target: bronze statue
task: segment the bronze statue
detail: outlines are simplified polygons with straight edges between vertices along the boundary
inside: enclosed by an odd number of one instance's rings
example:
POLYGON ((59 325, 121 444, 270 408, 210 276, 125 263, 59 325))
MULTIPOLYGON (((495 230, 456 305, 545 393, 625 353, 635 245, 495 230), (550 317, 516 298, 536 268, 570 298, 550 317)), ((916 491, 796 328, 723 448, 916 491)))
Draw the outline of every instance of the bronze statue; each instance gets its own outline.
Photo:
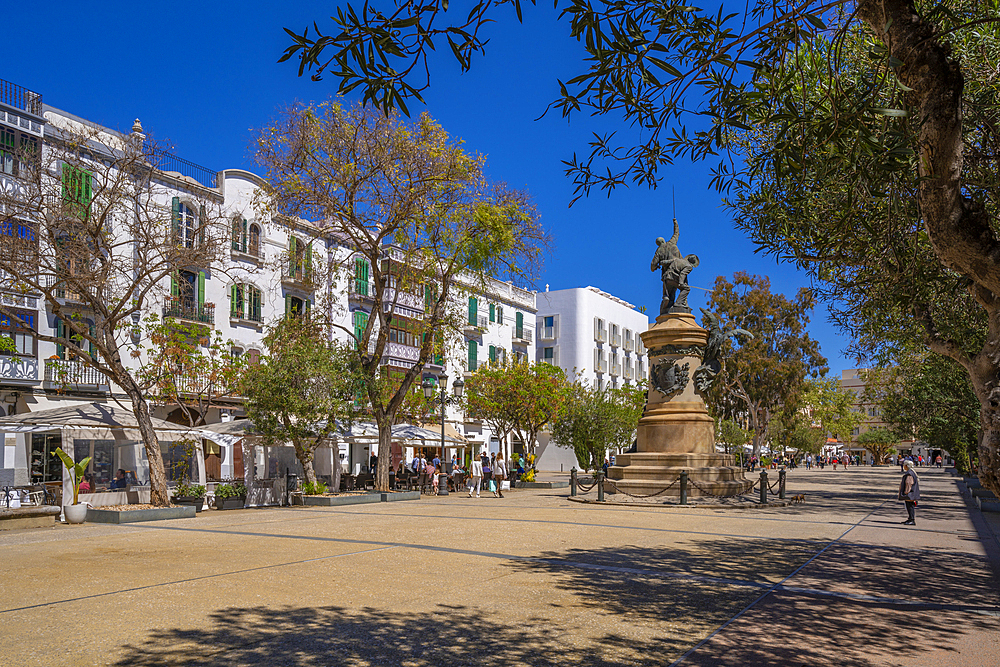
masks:
POLYGON ((669 241, 665 241, 662 237, 657 237, 656 242, 658 247, 651 263, 651 271, 661 269, 661 277, 663 284, 663 296, 660 309, 660 315, 664 315, 670 312, 679 312, 692 313, 687 301, 690 290, 688 283, 688 273, 700 264, 697 255, 690 254, 685 257, 680 252, 677 246, 677 241, 679 237, 679 227, 675 218, 673 235, 669 241))

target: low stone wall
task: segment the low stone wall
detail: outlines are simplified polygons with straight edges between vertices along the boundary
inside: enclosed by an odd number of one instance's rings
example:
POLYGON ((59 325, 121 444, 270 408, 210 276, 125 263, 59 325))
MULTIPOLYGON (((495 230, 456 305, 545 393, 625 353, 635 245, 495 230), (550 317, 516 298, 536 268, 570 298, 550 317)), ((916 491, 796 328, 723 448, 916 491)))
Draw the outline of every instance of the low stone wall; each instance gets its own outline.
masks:
POLYGON ((23 507, 14 509, 0 508, 0 530, 47 527, 54 526, 57 519, 61 513, 61 509, 56 506, 37 506, 35 507, 23 507))

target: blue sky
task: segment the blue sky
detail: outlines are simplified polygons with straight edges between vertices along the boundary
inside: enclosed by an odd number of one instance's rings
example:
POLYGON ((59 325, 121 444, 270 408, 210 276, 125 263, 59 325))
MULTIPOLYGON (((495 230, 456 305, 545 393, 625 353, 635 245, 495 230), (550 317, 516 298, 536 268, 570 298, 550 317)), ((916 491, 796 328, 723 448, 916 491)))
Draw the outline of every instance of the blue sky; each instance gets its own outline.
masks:
MULTIPOLYGON (((710 289, 715 277, 741 270, 771 276, 772 289, 790 294, 808 282, 804 274, 755 253, 753 245, 735 229, 716 192, 708 188, 710 165, 681 162, 665 170, 659 189, 619 189, 609 198, 598 192, 568 208, 573 189, 560 161, 586 151, 591 129, 616 129, 613 118, 599 122, 581 116, 568 123, 556 114, 537 120, 558 91, 557 78, 567 79, 579 72, 581 51, 549 5, 524 9, 525 25, 517 24, 509 7, 509 20, 493 25, 487 56, 474 62, 472 72, 462 75, 450 54, 443 53, 434 64, 426 109, 451 133, 464 139, 468 148, 486 154, 490 178, 528 189, 556 243, 536 287, 541 290, 593 285, 656 313, 660 295, 659 278, 648 270, 656 236, 669 236, 672 230, 671 190, 675 192, 681 252, 698 254, 702 264, 689 276, 692 286, 710 289)), ((300 30, 315 20, 327 28, 335 2, 266 3, 250 0, 239 3, 185 0, 168 3, 95 2, 82 12, 79 3, 46 2, 42 13, 31 3, 11 3, 4 11, 6 25, 28 28, 20 47, 9 50, 0 77, 41 93, 47 104, 126 132, 136 117, 156 139, 169 141, 178 155, 214 170, 237 167, 253 169, 249 144, 254 132, 281 108, 295 102, 322 100, 336 91, 333 80, 316 83, 296 76, 297 64, 276 62, 288 41, 281 27, 300 30)), ((824 306, 815 313, 810 326, 835 374, 854 365, 840 354, 847 342, 828 322, 824 306)), ((705 305, 705 291, 693 289, 692 306, 705 305)))

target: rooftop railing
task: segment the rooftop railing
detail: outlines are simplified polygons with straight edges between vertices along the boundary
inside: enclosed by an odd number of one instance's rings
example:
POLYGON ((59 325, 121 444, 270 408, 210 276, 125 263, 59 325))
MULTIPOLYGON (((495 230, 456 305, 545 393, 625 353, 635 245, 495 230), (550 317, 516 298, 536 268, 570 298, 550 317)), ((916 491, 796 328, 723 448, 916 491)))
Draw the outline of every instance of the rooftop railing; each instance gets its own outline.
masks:
POLYGON ((42 116, 42 95, 27 89, 21 86, 5 80, 0 79, 0 103, 22 110, 37 116, 42 116))
POLYGON ((152 150, 150 161, 154 168, 163 172, 173 172, 190 178, 206 188, 217 188, 217 173, 205 167, 161 150, 152 150))

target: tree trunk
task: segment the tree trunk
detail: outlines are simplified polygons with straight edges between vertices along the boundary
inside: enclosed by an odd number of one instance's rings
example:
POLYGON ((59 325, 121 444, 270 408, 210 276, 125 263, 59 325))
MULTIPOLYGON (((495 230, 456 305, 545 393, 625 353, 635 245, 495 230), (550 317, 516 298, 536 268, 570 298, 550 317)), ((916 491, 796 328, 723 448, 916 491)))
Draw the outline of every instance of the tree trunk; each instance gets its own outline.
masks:
POLYGON ((1000 496, 1000 383, 998 383, 998 373, 991 363, 983 363, 986 368, 980 369, 974 366, 970 373, 974 390, 980 401, 982 428, 978 445, 979 464, 978 473, 981 484, 1000 496))
POLYGON ((342 465, 339 456, 339 443, 335 443, 332 447, 333 452, 332 455, 333 462, 332 479, 332 487, 330 490, 335 493, 339 492, 340 483, 342 471, 342 465))
POLYGON ((302 467, 304 476, 307 483, 315 484, 317 480, 313 463, 315 452, 314 450, 301 446, 295 442, 295 450, 298 461, 302 467))
POLYGON ((126 375, 128 382, 119 380, 119 384, 130 398, 148 460, 150 489, 150 504, 159 507, 169 506, 170 502, 165 471, 159 442, 152 425, 148 405, 139 387, 126 375))
POLYGON ((391 465, 391 421, 384 414, 380 420, 377 415, 376 418, 379 432, 378 445, 377 475, 375 485, 376 490, 382 492, 386 492, 390 491, 389 484, 389 476, 391 465))

